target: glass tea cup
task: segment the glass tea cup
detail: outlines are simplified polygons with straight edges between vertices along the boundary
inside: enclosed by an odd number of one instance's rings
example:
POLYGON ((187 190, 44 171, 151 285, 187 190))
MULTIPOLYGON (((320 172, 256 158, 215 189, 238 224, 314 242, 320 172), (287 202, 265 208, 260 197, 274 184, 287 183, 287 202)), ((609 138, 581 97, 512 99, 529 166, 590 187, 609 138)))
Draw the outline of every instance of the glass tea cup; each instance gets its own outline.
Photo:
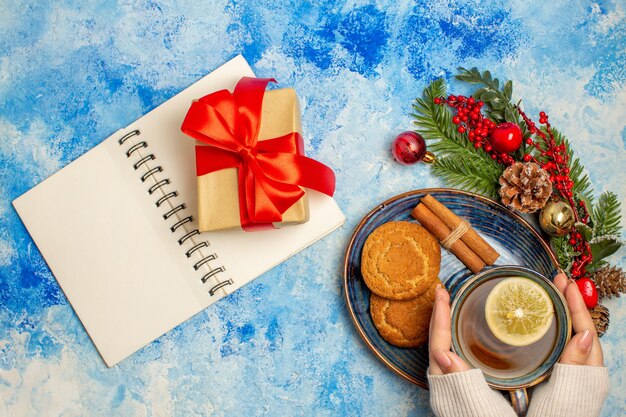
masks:
POLYGON ((535 271, 521 266, 499 266, 484 271, 467 280, 456 292, 451 304, 452 338, 452 349, 471 366, 482 370, 487 382, 492 388, 509 391, 513 407, 518 415, 525 416, 528 404, 527 388, 535 385, 546 379, 550 374, 554 365, 559 359, 567 342, 571 336, 571 319, 564 297, 551 281, 535 271), (546 290, 553 304, 554 310, 552 323, 546 334, 541 339, 527 346, 511 346, 497 339, 491 332, 485 318, 485 302, 492 288, 504 278, 519 277, 527 278, 537 283, 546 290))

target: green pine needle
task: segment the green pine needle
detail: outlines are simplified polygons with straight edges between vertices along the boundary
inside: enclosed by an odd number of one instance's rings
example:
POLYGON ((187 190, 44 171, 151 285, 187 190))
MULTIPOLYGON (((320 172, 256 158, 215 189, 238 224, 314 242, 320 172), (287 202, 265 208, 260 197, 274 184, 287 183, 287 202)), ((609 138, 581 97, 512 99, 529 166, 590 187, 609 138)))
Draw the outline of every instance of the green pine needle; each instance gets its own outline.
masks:
POLYGON ((486 164, 480 159, 468 159, 462 158, 449 157, 438 159, 433 169, 433 173, 444 180, 449 186, 461 188, 471 192, 475 192, 496 199, 498 196, 499 185, 498 180, 502 171, 497 169, 493 169, 493 166, 486 164))
POLYGON ((612 192, 608 191, 601 195, 597 203, 591 211, 593 222, 594 237, 609 236, 615 236, 619 234, 621 230, 621 218, 620 203, 617 197, 617 195, 612 192))
POLYGON ((558 237, 552 237, 550 240, 550 245, 561 267, 564 271, 569 272, 571 268, 573 259, 580 254, 574 251, 572 246, 568 242, 569 238, 566 236, 560 236, 558 237))

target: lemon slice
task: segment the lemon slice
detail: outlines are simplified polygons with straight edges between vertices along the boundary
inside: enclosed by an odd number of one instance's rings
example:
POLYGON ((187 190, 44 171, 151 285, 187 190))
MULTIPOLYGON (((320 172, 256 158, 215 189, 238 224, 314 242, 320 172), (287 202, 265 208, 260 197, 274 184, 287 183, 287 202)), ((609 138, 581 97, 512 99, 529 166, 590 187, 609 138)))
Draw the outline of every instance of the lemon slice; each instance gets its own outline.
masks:
POLYGON ((542 338, 550 328, 553 318, 553 304, 546 290, 539 284, 527 278, 517 277, 511 277, 503 280, 493 287, 486 300, 485 309, 485 315, 488 327, 496 338, 509 345, 516 346, 524 346, 532 344, 542 338))

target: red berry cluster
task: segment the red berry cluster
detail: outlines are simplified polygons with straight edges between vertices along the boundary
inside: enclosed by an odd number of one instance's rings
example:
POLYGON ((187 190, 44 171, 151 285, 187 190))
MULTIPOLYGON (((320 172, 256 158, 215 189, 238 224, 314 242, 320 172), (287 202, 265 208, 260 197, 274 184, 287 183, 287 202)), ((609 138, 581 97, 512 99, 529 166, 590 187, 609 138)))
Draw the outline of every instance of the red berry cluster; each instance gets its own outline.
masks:
POLYGON ((433 102, 438 105, 442 105, 446 104, 451 108, 456 109, 456 115, 452 117, 452 121, 457 127, 457 131, 462 134, 467 133, 468 140, 473 143, 474 148, 481 149, 490 154, 491 158, 506 165, 512 165, 514 160, 509 154, 498 152, 494 147, 488 138, 492 130, 497 125, 481 113, 481 109, 484 104, 482 101, 477 101, 472 97, 467 98, 462 95, 457 96, 451 95, 447 98, 441 97, 434 98, 433 102))
POLYGON ((547 135, 532 122, 518 106, 517 110, 524 120, 530 133, 535 135, 541 139, 541 142, 537 141, 533 141, 532 136, 526 139, 526 144, 533 147, 539 151, 543 159, 547 161, 542 164, 533 156, 528 153, 524 155, 524 161, 528 162, 531 161, 538 163, 550 174, 550 179, 554 186, 565 199, 569 201, 574 211, 576 211, 572 190, 574 184, 569 175, 570 171, 569 166, 569 156, 565 144, 557 145, 546 113, 542 111, 540 113, 539 123, 546 126, 547 135))
MULTIPOLYGON (((575 182, 570 178, 569 157, 565 144, 557 145, 546 113, 542 111, 539 114, 539 123, 545 126, 545 132, 537 127, 518 106, 517 110, 524 120, 530 132, 541 140, 533 142, 532 137, 526 138, 526 143, 539 151, 545 162, 541 163, 534 157, 529 154, 524 155, 524 161, 533 161, 541 165, 550 175, 550 179, 558 192, 568 202, 574 213, 575 221, 586 224, 589 222, 589 214, 585 202, 581 200, 576 204, 572 190, 575 182)), ((572 227, 568 242, 579 255, 574 258, 570 272, 574 279, 586 278, 586 267, 592 260, 592 256, 590 244, 584 238, 581 233, 577 231, 576 227, 572 227)))

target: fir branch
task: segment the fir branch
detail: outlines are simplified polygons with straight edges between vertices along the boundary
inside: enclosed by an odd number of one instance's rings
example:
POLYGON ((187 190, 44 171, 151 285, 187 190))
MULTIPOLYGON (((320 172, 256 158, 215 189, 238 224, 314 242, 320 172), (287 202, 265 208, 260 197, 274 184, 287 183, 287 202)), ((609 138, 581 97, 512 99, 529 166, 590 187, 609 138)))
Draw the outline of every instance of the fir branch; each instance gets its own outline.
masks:
POLYGON ((619 235, 621 231, 621 218, 620 203, 617 197, 617 195, 612 192, 608 191, 601 195, 597 203, 591 211, 593 222, 594 237, 599 237, 609 235, 619 235))
POLYGON ((574 251, 573 247, 569 244, 567 236, 558 236, 550 238, 550 245, 561 267, 565 272, 569 272, 571 268, 573 259, 580 254, 574 251))
POLYGON ((473 160, 462 158, 448 157, 438 159, 433 169, 433 173, 443 179, 449 185, 453 187, 459 187, 469 191, 478 193, 496 199, 498 196, 499 185, 498 180, 502 171, 497 169, 493 169, 493 165, 487 165, 481 160, 473 160))
POLYGON ((424 89, 423 98, 417 98, 413 107, 416 113, 410 114, 415 118, 414 123, 418 128, 425 140, 435 140, 444 139, 453 141, 460 144, 466 142, 459 132, 457 132, 456 127, 452 122, 452 116, 446 106, 434 104, 434 98, 446 96, 446 87, 444 79, 437 79, 424 89))
POLYGON ((443 179, 448 184, 497 198, 498 180, 504 168, 496 162, 492 160, 488 154, 475 149, 463 134, 458 133, 456 126, 452 122, 452 114, 446 106, 434 104, 434 98, 446 96, 446 88, 444 80, 440 79, 434 81, 424 90, 422 98, 417 98, 413 107, 416 113, 412 114, 418 132, 428 141, 430 150, 436 154, 437 158, 432 172, 443 179))

